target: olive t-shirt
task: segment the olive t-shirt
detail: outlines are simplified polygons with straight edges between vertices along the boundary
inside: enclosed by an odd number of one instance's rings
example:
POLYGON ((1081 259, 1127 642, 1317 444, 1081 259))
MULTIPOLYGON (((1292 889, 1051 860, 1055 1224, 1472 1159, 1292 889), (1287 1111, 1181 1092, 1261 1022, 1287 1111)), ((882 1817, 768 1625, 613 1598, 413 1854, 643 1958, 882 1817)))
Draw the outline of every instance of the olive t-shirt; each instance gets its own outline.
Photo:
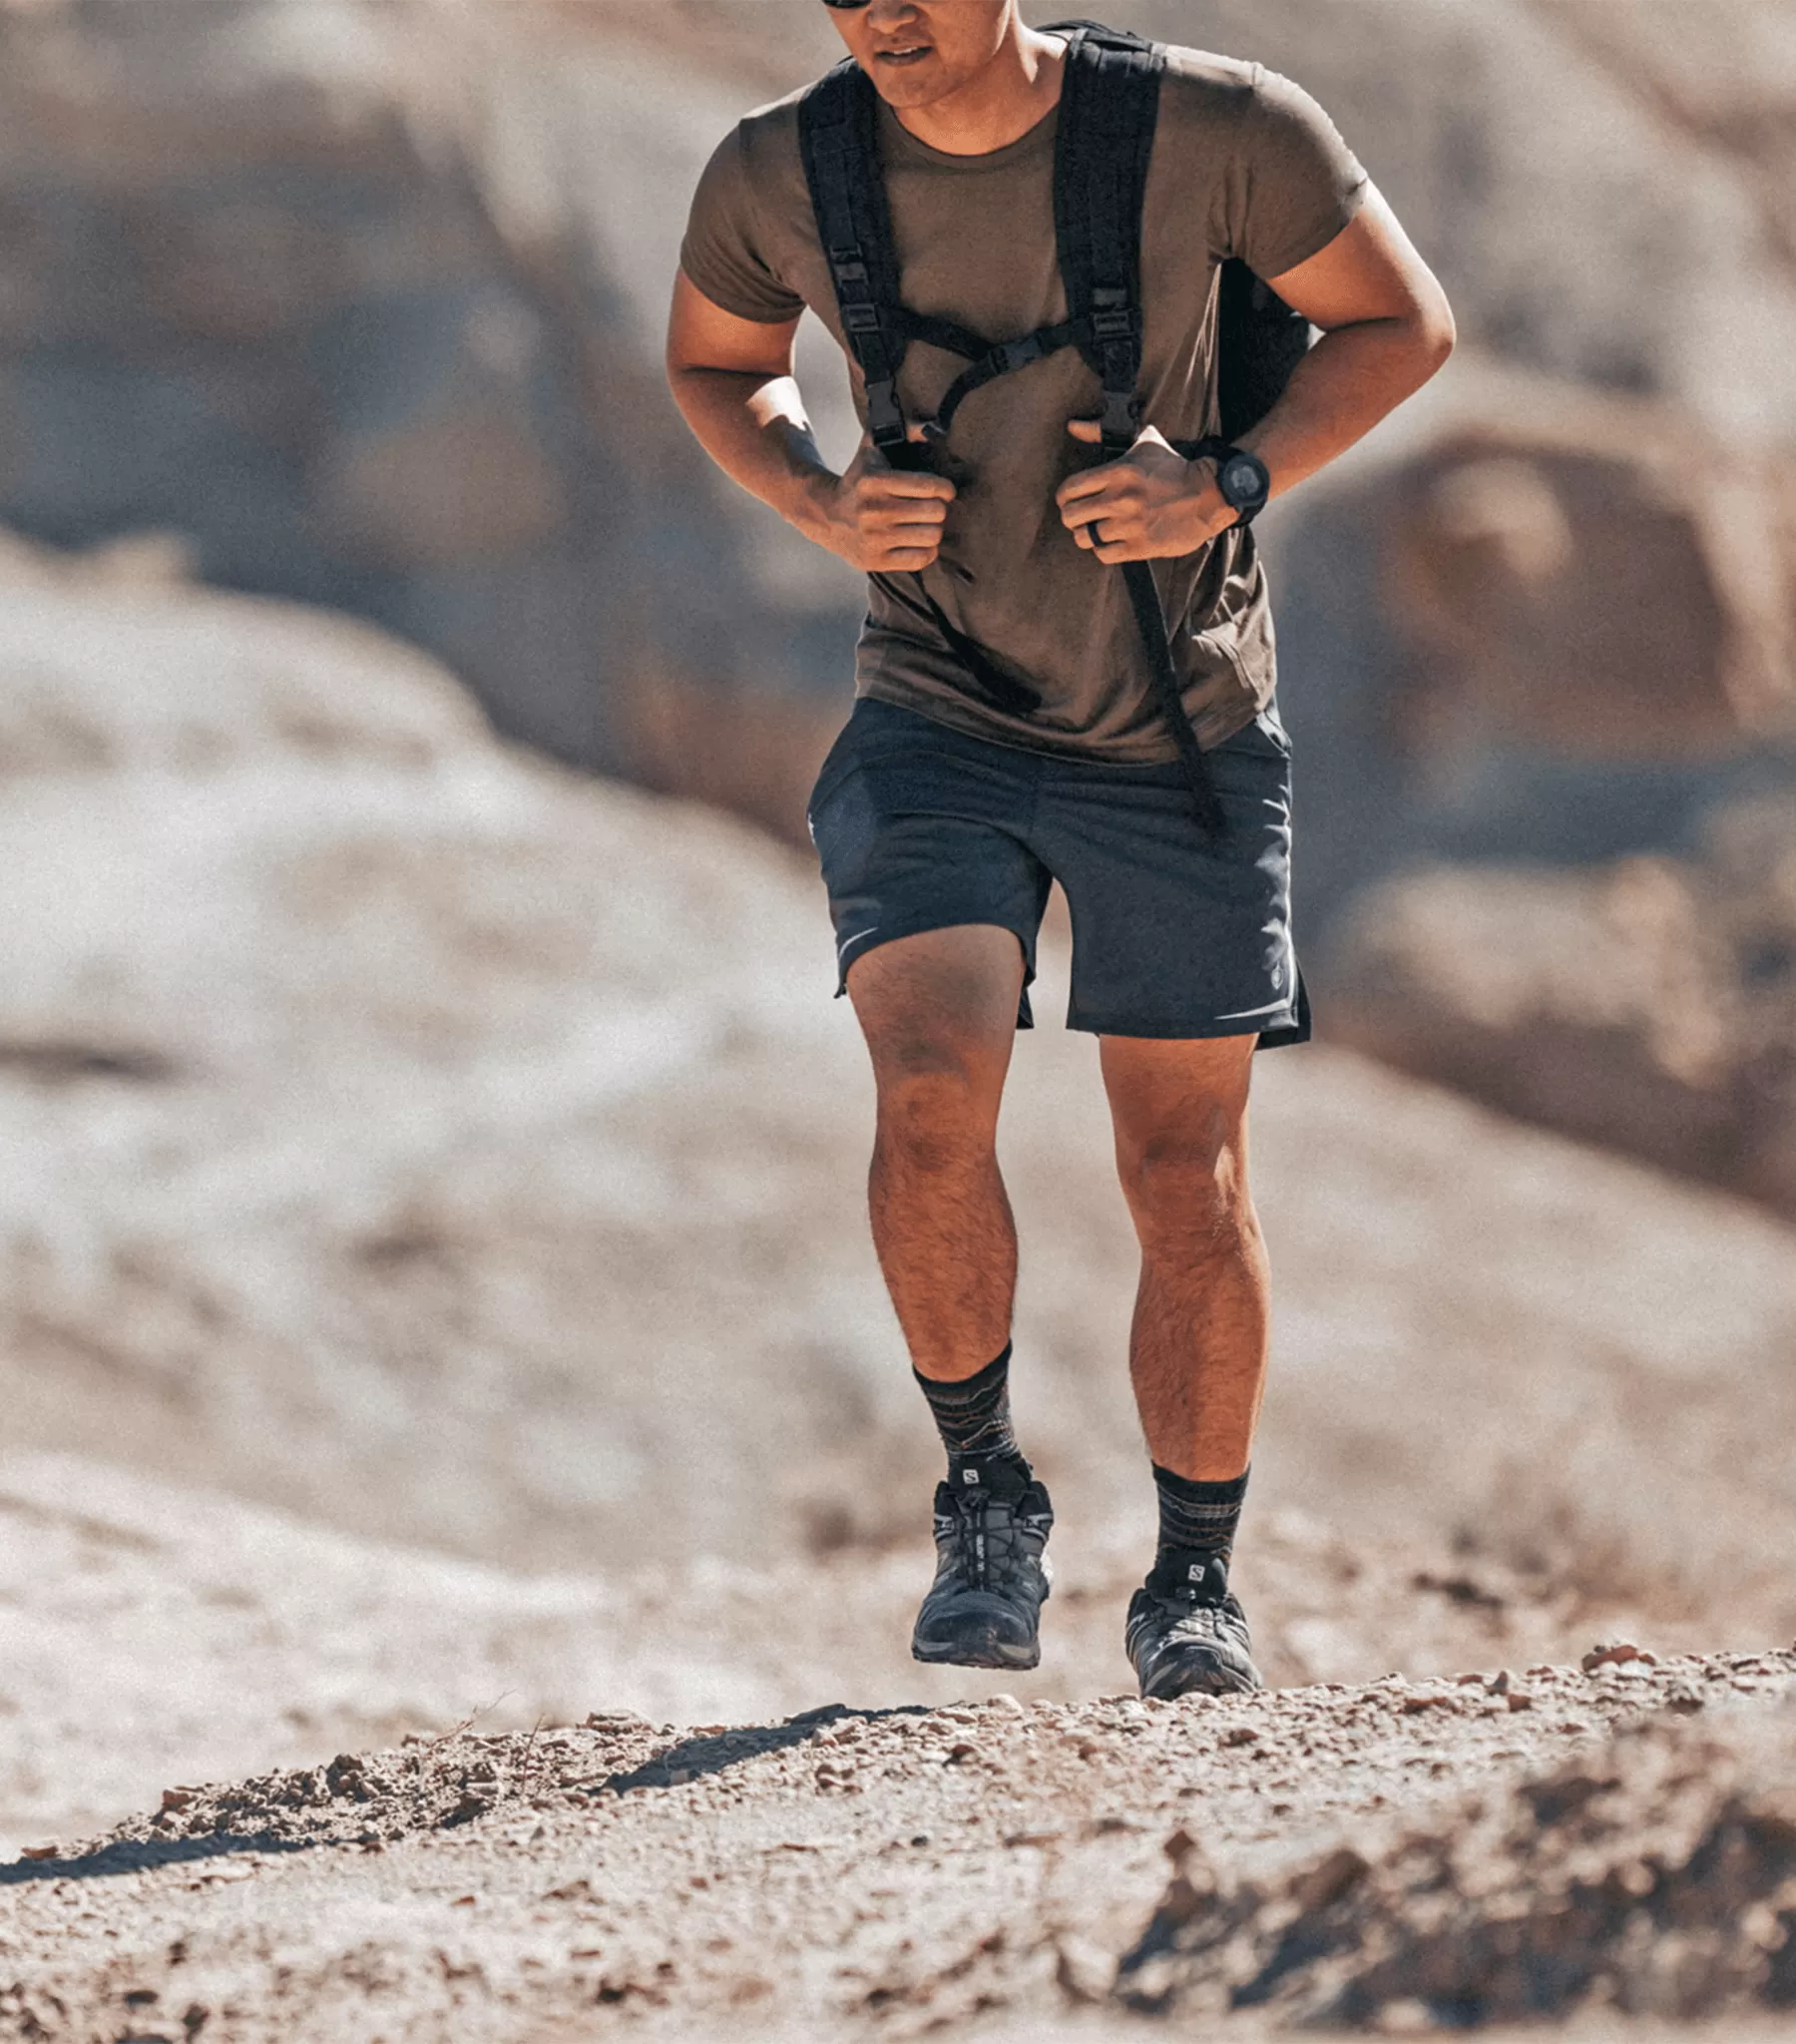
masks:
MULTIPOLYGON (((873 577, 857 659, 857 690, 973 734, 1027 749, 1142 763, 1174 759, 1120 573, 1077 546, 1053 500, 1065 477, 1106 457, 1069 436, 1067 422, 1100 409, 1101 381, 1073 348, 996 379, 967 398, 933 463, 958 486, 927 589, 949 621, 1040 692, 1041 708, 1023 717, 993 706, 968 681, 908 575, 873 577)), ((1320 252, 1356 214, 1367 179, 1321 108, 1294 84, 1256 65, 1174 48, 1164 79, 1141 228, 1144 419, 1174 441, 1215 431, 1215 272, 1234 255, 1271 278, 1320 252)), ((945 154, 917 140, 881 105, 882 147, 905 304, 1003 341, 1067 316, 1054 233, 1055 112, 1005 149, 972 158, 945 154)), ((781 324, 808 306, 844 341, 805 182, 795 95, 746 117, 710 159, 693 201, 680 266, 702 295, 739 318, 781 324)), ((1273 636, 1266 584, 1250 532, 1230 530, 1191 557, 1154 562, 1190 716, 1203 745, 1214 746, 1252 720, 1275 686, 1273 636)), ((928 417, 965 364, 959 356, 913 342, 899 384, 908 417, 928 417)), ((865 412, 859 372, 849 361, 857 405, 865 412)))

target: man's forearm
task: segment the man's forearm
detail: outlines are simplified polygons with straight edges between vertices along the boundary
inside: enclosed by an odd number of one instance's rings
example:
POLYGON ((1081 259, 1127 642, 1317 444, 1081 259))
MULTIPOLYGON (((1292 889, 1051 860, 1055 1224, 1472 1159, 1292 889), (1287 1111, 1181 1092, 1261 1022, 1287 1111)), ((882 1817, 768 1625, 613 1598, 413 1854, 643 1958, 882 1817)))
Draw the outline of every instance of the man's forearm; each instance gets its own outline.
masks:
POLYGON ((1264 462, 1271 476, 1271 495, 1277 497, 1337 458, 1431 378, 1452 348, 1451 330, 1440 332, 1405 320, 1385 319, 1345 325, 1324 333, 1296 368, 1275 407, 1240 443, 1264 462))
POLYGON ((686 422, 712 460, 739 485, 810 537, 817 537, 824 499, 838 480, 819 452, 795 379, 789 376, 693 367, 671 373, 671 388, 686 422))

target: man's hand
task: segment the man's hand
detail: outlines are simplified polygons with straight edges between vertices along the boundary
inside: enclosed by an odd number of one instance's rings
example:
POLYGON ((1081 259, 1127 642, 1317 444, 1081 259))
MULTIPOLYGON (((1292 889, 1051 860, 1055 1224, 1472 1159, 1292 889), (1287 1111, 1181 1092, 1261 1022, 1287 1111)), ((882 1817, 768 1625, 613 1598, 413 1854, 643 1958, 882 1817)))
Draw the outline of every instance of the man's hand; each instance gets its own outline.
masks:
MULTIPOLYGON (((1078 473, 1063 484, 1056 496, 1063 520, 1081 547, 1092 551, 1107 565, 1192 554, 1234 522, 1237 514, 1216 489, 1212 464, 1184 461, 1155 428, 1147 427, 1126 454, 1106 465, 1078 473)), ((1102 438, 1097 421, 1074 420, 1068 428, 1075 438, 1094 444, 1102 438)))
POLYGON ((813 513, 799 522, 807 535, 865 574, 919 571, 933 565, 939 553, 947 511, 957 492, 945 477, 925 472, 893 471, 872 448, 864 445, 846 472, 816 493, 813 513))
POLYGON ((767 325, 737 317, 706 299, 682 272, 676 279, 669 332, 668 367, 672 392, 695 435, 714 461, 741 486, 772 507, 809 538, 865 573, 920 571, 937 561, 953 484, 930 473, 896 472, 868 446, 839 477, 827 466, 815 442, 793 374, 792 348, 798 320, 767 325))

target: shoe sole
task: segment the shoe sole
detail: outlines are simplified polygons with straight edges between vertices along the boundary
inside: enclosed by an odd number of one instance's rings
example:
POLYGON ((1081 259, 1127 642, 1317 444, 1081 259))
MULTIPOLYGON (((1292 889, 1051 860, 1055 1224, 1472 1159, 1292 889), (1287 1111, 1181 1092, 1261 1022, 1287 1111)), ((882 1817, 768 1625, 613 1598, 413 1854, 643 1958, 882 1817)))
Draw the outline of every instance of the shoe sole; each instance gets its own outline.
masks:
POLYGON ((913 1639, 911 1650, 913 1659, 922 1664, 998 1670, 1031 1670, 1040 1665, 1040 1642, 1025 1647, 1005 1645, 996 1641, 931 1643, 913 1639))

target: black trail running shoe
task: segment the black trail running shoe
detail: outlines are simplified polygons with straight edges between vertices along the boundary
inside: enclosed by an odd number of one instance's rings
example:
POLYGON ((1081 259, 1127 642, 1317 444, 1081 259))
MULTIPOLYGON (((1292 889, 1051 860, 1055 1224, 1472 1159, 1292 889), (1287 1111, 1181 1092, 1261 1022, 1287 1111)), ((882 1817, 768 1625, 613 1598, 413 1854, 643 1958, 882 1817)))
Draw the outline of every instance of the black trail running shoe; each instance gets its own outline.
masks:
POLYGON ((1227 1589, 1227 1563, 1220 1557, 1167 1551, 1129 1602, 1124 1644, 1144 1698, 1172 1699, 1191 1693, 1222 1694, 1256 1691, 1264 1686, 1251 1658, 1248 1629, 1240 1603, 1227 1589))
POLYGON ((1044 1552, 1054 1515, 1046 1487, 998 1465, 961 1468, 959 1484, 941 1483, 935 1493, 934 1535, 938 1554, 937 1574, 919 1612, 912 1643, 913 1657, 921 1662, 996 1669, 1032 1669, 1040 1662, 1039 1609, 1050 1593, 1051 1569, 1044 1552))

